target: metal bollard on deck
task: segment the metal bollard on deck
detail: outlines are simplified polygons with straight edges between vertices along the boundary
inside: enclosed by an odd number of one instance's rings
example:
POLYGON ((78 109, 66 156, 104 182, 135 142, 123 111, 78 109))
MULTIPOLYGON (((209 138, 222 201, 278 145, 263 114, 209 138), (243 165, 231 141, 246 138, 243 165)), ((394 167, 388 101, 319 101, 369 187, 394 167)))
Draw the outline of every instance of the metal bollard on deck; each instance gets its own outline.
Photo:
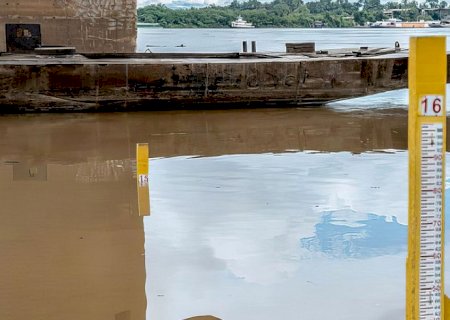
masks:
POLYGON ((247 51, 247 41, 243 41, 242 46, 243 48, 243 52, 246 53, 247 51))
POLYGON ((256 41, 252 41, 251 43, 252 47, 252 52, 255 53, 256 51, 256 41))

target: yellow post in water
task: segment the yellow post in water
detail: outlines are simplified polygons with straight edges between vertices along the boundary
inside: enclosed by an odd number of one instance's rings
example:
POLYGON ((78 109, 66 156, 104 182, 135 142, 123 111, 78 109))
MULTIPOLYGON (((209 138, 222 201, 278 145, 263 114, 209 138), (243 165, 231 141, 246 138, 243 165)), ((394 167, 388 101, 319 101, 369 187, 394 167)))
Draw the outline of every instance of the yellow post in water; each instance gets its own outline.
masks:
POLYGON ((138 143, 136 146, 137 177, 138 203, 138 207, 139 215, 142 216, 150 215, 149 185, 149 148, 147 143, 138 143))
POLYGON ((408 121, 409 179, 408 251, 406 266, 406 320, 441 320, 449 317, 444 317, 444 269, 443 260, 444 234, 443 230, 444 222, 444 199, 446 128, 446 120, 445 99, 447 70, 446 37, 412 37, 410 41, 409 62, 408 70, 409 76, 409 110, 408 121))

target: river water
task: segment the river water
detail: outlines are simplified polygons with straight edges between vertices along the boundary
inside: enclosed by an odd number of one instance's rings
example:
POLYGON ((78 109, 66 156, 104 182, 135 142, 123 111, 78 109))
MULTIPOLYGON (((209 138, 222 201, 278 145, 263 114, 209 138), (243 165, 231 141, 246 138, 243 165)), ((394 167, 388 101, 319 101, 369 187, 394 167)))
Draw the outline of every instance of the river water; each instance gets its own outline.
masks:
MULTIPOLYGON (((306 319, 404 319, 407 222, 407 127, 406 90, 335 103, 319 108, 151 112, 92 114, 12 115, 0 116, 0 196, 1 200, 0 249, 0 319, 62 319, 169 320, 209 314, 224 319, 239 320, 306 319), (149 142, 151 217, 138 217, 135 169, 135 147, 138 142, 149 142)), ((176 30, 152 29, 139 32, 139 47, 144 47, 143 33, 168 44, 171 37, 181 40, 194 51, 202 51, 206 43, 215 50, 233 50, 217 47, 219 42, 231 48, 229 38, 216 39, 222 34, 241 42, 241 35, 258 34, 260 46, 276 51, 280 42, 297 39, 296 31, 307 37, 321 37, 336 45, 359 46, 364 38, 374 44, 388 42, 400 35, 404 44, 407 30, 394 31, 389 41, 386 32, 367 29, 347 30, 176 30), (272 44, 264 44, 262 39, 272 36, 272 44)))
POLYGON ((149 28, 138 28, 137 50, 142 52, 148 49, 154 52, 239 52, 242 47, 242 41, 248 41, 250 49, 250 41, 256 41, 258 52, 285 52, 285 43, 300 42, 315 42, 317 50, 339 48, 357 48, 361 46, 394 48, 395 42, 399 42, 401 48, 409 48, 409 36, 441 35, 446 36, 450 35, 450 29, 446 28, 398 29, 372 29, 368 28, 352 29, 266 29, 255 28, 251 29, 176 29, 149 28))

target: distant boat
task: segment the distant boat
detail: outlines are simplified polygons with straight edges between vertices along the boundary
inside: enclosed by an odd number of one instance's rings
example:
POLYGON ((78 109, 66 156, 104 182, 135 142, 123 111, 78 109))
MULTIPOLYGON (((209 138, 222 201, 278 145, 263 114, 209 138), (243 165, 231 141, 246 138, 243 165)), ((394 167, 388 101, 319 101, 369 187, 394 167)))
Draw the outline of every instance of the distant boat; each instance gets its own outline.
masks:
POLYGON ((371 24, 370 27, 371 28, 397 28, 401 27, 401 20, 397 19, 388 19, 390 20, 377 21, 371 24))
POLYGON ((421 21, 403 22, 401 23, 401 27, 404 28, 427 28, 429 27, 429 23, 425 21, 421 20, 421 21))
POLYGON ((238 16, 237 20, 233 21, 232 20, 231 27, 234 28, 254 28, 255 26, 251 25, 253 24, 248 22, 244 20, 243 20, 241 16, 238 16))
POLYGON ((322 21, 314 21, 314 23, 312 25, 313 28, 323 28, 324 24, 322 21))
POLYGON ((412 21, 402 22, 401 20, 397 19, 392 19, 380 21, 377 21, 371 24, 370 25, 371 28, 426 28, 430 27, 429 22, 426 22, 422 20, 420 21, 412 21))
POLYGON ((432 21, 428 22, 429 27, 432 28, 449 28, 450 26, 450 21, 446 20, 442 20, 444 21, 432 21))
POLYGON ((162 26, 158 23, 149 23, 141 22, 137 22, 137 27, 140 28, 162 28, 162 26))

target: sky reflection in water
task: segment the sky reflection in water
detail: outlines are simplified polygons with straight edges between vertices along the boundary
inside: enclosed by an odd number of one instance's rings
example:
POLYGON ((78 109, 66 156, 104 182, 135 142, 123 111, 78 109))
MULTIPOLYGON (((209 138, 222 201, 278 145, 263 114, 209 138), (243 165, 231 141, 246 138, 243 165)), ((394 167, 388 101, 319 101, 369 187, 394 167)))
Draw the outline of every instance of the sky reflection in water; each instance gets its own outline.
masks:
POLYGON ((328 316, 337 319, 360 319, 363 313, 366 319, 397 319, 403 317, 405 284, 404 277, 407 231, 407 152, 351 154, 347 152, 331 153, 299 152, 295 153, 236 155, 212 157, 181 157, 153 159, 151 163, 152 216, 145 219, 148 311, 149 319, 175 319, 201 314, 213 314, 224 319, 323 319, 328 316))
POLYGON ((301 239, 301 246, 311 251, 320 251, 333 258, 368 258, 376 256, 395 254, 407 250, 407 226, 399 223, 396 217, 392 217, 392 221, 387 221, 385 216, 381 216, 374 214, 365 214, 356 212, 352 210, 346 209, 342 210, 323 213, 322 221, 315 226, 315 236, 301 239))
POLYGON ((62 314, 85 318, 119 317, 128 312, 133 318, 142 319, 145 308, 144 282, 148 304, 147 318, 153 320, 181 319, 199 314, 213 314, 224 319, 362 319, 404 319, 405 226, 407 221, 407 152, 393 150, 406 148, 406 113, 401 110, 345 113, 322 109, 277 109, 115 114, 12 116, 0 119, 3 134, 0 173, 3 193, 2 253, 8 264, 0 264, 5 288, 0 300, 0 318, 27 319, 31 314, 54 320, 62 314), (144 236, 142 220, 135 212, 133 157, 135 142, 148 140, 153 158, 150 163, 152 216, 145 218, 145 256, 142 251, 144 236))

